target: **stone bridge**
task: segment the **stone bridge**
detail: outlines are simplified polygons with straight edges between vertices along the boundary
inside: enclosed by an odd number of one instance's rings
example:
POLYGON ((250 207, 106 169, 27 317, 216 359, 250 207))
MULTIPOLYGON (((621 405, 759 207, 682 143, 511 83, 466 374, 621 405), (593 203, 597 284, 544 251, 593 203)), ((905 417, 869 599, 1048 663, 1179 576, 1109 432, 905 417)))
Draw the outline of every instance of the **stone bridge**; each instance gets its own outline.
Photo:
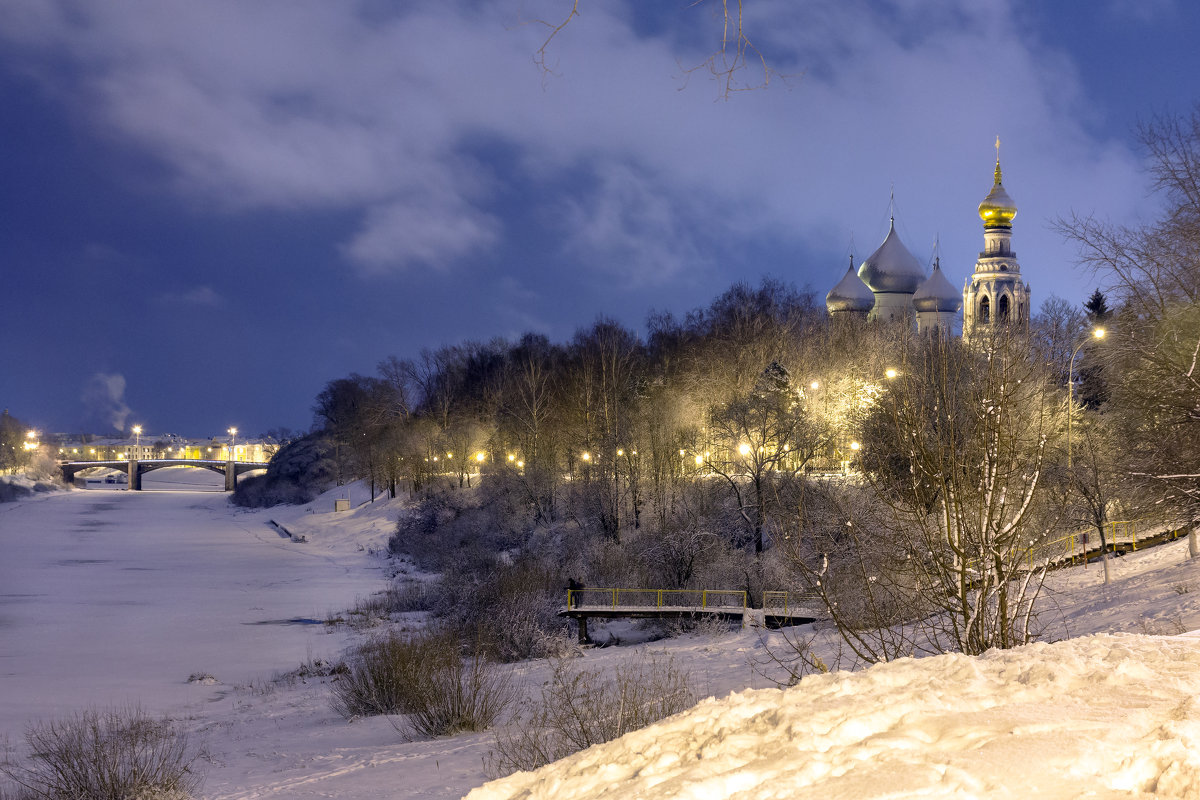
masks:
POLYGON ((236 461, 223 461, 188 459, 149 459, 143 460, 79 461, 59 463, 65 483, 71 483, 78 472, 95 467, 106 468, 126 472, 128 476, 128 489, 136 491, 142 490, 142 476, 148 472, 163 468, 184 466, 206 469, 223 474, 225 478, 225 491, 233 491, 236 487, 238 476, 248 472, 266 469, 268 463, 236 461))

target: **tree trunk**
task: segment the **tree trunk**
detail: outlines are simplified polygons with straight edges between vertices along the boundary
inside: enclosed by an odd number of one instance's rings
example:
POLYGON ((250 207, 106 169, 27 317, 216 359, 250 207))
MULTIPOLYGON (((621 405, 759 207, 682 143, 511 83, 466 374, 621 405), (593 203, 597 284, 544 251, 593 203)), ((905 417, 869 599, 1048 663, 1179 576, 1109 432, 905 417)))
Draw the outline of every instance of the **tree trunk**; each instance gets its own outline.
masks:
POLYGON ((1104 574, 1103 579, 1104 586, 1111 584, 1111 573, 1110 562, 1105 534, 1103 524, 1097 527, 1100 535, 1101 549, 1101 560, 1104 574))

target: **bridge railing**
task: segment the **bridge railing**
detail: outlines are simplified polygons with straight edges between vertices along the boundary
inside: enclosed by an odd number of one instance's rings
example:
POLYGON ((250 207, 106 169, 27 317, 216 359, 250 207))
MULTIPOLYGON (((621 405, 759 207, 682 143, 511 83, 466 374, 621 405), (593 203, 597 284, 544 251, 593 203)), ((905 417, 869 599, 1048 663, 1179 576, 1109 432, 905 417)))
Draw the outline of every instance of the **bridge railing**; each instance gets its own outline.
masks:
POLYGON ((799 608, 810 609, 815 604, 820 604, 820 593, 815 590, 792 591, 770 590, 763 590, 763 611, 770 613, 780 613, 786 615, 799 608))
MULTIPOLYGON (((1039 543, 1020 552, 1020 558, 1026 568, 1031 569, 1042 563, 1054 564, 1079 557, 1099 550, 1101 542, 1099 533, 1094 527, 1075 531, 1054 539, 1039 543)), ((1157 535, 1150 532, 1164 523, 1160 521, 1139 519, 1131 520, 1113 521, 1105 524, 1105 542, 1110 551, 1114 551, 1118 545, 1129 545, 1132 550, 1137 550, 1139 542, 1157 535)), ((974 559, 967 564, 977 568, 978 562, 974 559)))
POLYGON ((680 607, 718 610, 725 609, 737 609, 744 610, 747 606, 747 592, 739 590, 685 589, 654 589, 610 587, 602 588, 589 588, 567 589, 567 608, 673 608, 680 607))

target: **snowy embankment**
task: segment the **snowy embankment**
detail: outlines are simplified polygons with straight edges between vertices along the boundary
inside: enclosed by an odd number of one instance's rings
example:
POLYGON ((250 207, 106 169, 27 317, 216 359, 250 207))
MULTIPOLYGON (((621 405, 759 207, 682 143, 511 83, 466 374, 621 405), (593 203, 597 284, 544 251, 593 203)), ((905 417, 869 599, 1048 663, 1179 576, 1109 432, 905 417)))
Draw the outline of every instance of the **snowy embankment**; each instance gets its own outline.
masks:
POLYGON ((703 799, 963 797, 1127 797, 1138 794, 1182 798, 1200 797, 1200 638, 1097 635, 1055 644, 1038 644, 975 658, 954 654, 918 660, 906 659, 858 672, 812 676, 791 689, 746 691, 721 700, 708 699, 689 712, 533 772, 514 775, 470 792, 468 800, 588 798, 703 799))

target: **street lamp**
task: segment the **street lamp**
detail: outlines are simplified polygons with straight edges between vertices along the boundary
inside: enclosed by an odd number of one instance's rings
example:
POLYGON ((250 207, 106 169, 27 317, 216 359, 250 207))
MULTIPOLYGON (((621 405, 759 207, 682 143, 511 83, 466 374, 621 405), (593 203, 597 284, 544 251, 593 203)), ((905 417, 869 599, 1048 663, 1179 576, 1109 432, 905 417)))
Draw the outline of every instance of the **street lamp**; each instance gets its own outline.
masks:
POLYGON ((143 428, 139 425, 135 425, 131 429, 135 436, 135 458, 140 458, 140 436, 143 428))
POLYGON ((236 435, 239 430, 235 427, 230 427, 228 430, 231 440, 229 455, 229 460, 232 461, 236 459, 235 451, 236 439, 236 435))
MULTIPOLYGON (((1074 361, 1077 355, 1089 339, 1085 338, 1075 347, 1069 362, 1068 381, 1068 405, 1067 410, 1068 414, 1067 427, 1067 467, 1069 471, 1072 467, 1072 439, 1073 401, 1073 369, 1074 361)), ((1097 327, 1091 330, 1091 337, 1098 340, 1105 336, 1106 330, 1102 327, 1097 327)))

